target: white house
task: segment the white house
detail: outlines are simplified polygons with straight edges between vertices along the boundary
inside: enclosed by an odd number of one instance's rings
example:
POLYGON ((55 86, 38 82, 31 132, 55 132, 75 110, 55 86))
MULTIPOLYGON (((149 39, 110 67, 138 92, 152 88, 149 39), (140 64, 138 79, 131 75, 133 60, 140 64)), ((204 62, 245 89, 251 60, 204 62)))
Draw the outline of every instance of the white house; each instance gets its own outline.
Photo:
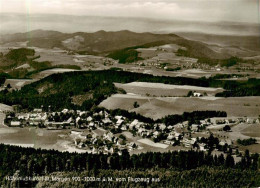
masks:
POLYGON ((10 126, 15 127, 19 127, 21 124, 21 122, 19 121, 11 121, 10 126))
POLYGON ((93 119, 90 115, 87 119, 88 122, 92 121, 93 119))
POLYGON ((202 97, 203 95, 202 94, 198 92, 194 92, 193 95, 195 97, 202 97))
POLYGON ((69 110, 67 109, 63 109, 62 112, 63 113, 65 114, 68 113, 69 110))

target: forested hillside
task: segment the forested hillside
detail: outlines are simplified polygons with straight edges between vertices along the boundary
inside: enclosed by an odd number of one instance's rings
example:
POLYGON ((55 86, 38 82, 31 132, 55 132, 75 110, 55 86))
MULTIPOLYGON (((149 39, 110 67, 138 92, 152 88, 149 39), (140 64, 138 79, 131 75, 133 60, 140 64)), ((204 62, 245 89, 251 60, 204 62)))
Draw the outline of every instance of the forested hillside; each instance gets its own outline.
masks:
POLYGON ((25 86, 19 91, 13 91, 9 92, 6 90, 0 92, 0 102, 10 105, 19 104, 24 108, 28 108, 30 109, 40 107, 43 105, 46 109, 50 104, 53 108, 53 110, 58 110, 64 108, 72 108, 89 109, 94 106, 97 105, 112 94, 123 91, 119 90, 114 86, 113 82, 123 83, 127 83, 135 81, 160 83, 182 85, 189 85, 207 87, 222 87, 227 90, 216 95, 219 96, 229 97, 244 96, 260 96, 260 83, 259 79, 250 79, 247 81, 229 81, 201 78, 203 79, 197 79, 181 77, 151 76, 153 75, 111 70, 106 70, 104 71, 88 71, 72 72, 60 74, 55 74, 41 80, 25 86), (86 100, 82 101, 82 105, 74 104, 72 98, 80 95, 86 95, 88 96, 86 100))
POLYGON ((4 91, 0 92, 0 102, 11 105, 16 104, 21 104, 25 108, 35 108, 44 105, 45 107, 52 106, 54 110, 58 109, 79 107, 72 103, 72 97, 80 95, 88 95, 89 99, 85 100, 81 106, 82 109, 89 109, 94 105, 98 105, 102 101, 112 94, 118 92, 113 83, 114 82, 125 83, 135 81, 145 81, 166 83, 184 85, 208 86, 207 81, 188 78, 175 77, 177 78, 169 77, 157 77, 149 75, 119 71, 107 70, 109 71, 96 71, 74 72, 59 74, 55 74, 34 83, 25 86, 19 91, 14 91, 10 92, 4 91))

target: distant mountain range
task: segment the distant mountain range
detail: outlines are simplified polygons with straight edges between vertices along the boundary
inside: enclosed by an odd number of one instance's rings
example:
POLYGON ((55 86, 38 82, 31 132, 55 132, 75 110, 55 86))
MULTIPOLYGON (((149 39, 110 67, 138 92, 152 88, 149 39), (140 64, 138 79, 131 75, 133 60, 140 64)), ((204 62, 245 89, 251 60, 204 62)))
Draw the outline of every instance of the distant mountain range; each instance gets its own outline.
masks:
POLYGON ((0 43, 24 42, 28 40, 28 46, 51 49, 55 47, 85 54, 106 55, 114 51, 136 46, 145 45, 151 47, 166 44, 177 44, 187 48, 191 56, 192 57, 216 59, 223 59, 232 56, 238 56, 243 57, 259 55, 260 49, 260 39, 256 36, 232 36, 218 35, 199 33, 194 33, 182 32, 177 34, 158 34, 146 32, 144 33, 138 33, 126 30, 111 32, 107 32, 102 30, 92 33, 79 32, 73 33, 64 33, 56 31, 46 30, 35 30, 23 33, 9 34, 0 36, 0 43))
POLYGON ((192 56, 199 57, 204 57, 217 59, 221 59, 226 58, 230 56, 229 54, 221 53, 216 52, 208 47, 207 44, 201 42, 189 40, 186 39, 174 34, 165 34, 143 33, 137 33, 126 30, 116 32, 112 32, 100 31, 92 33, 85 33, 81 32, 68 34, 55 31, 35 30, 30 32, 13 34, 6 35, 0 39, 1 43, 23 42, 28 41, 28 46, 33 46, 43 48, 52 48, 56 47, 73 51, 78 52, 84 52, 90 54, 102 55, 106 55, 111 52, 125 48, 149 44, 148 46, 156 46, 164 44, 169 44, 174 43, 182 46, 188 48, 192 56))
POLYGON ((4 13, 0 13, 0 35, 7 34, 11 34, 21 32, 26 32, 39 29, 59 31, 65 33, 86 32, 95 32, 100 30, 111 31, 130 30, 130 31, 143 33, 144 32, 160 33, 161 34, 185 32, 192 33, 203 33, 216 35, 241 36, 259 36, 259 23, 230 22, 209 22, 195 21, 179 20, 169 17, 164 19, 127 17, 91 16, 56 15, 52 14, 24 14, 4 13))

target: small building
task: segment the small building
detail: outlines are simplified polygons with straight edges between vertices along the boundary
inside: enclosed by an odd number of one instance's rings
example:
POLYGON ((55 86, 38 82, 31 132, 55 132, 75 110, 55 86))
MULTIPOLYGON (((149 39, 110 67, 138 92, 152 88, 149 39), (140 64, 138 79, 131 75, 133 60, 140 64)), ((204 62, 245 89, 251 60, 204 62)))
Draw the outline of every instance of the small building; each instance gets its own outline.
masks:
POLYGON ((38 113, 42 113, 42 109, 38 109, 36 107, 33 111, 33 112, 38 113))
POLYGON ((169 145, 173 145, 175 142, 176 141, 165 140, 164 143, 169 145))
POLYGON ((161 129, 162 131, 166 129, 166 125, 162 123, 163 124, 159 124, 160 131, 161 129))
POLYGON ((116 123, 116 124, 120 126, 120 124, 121 126, 124 121, 123 119, 122 119, 118 119, 116 123))
POLYGON ((90 115, 87 119, 88 122, 92 121, 93 119, 90 115))
POLYGON ((11 121, 10 124, 11 127, 17 127, 21 126, 21 122, 19 121, 11 121))
POLYGON ((191 130, 196 131, 198 131, 199 125, 197 124, 192 124, 191 126, 191 130))
POLYGON ((202 97, 204 95, 198 92, 194 92, 193 95, 195 97, 202 97))
POLYGON ((132 130, 133 128, 137 128, 136 127, 139 123, 140 122, 136 119, 132 122, 131 123, 129 126, 129 129, 132 130))
POLYGON ((112 132, 107 132, 109 133, 105 133, 103 136, 103 138, 112 142, 114 135, 112 132))
POLYGON ((158 137, 159 133, 160 132, 156 131, 153 133, 153 137, 156 138, 158 137))
POLYGON ((83 132, 84 131, 76 130, 71 130, 71 134, 77 135, 81 135, 83 132))

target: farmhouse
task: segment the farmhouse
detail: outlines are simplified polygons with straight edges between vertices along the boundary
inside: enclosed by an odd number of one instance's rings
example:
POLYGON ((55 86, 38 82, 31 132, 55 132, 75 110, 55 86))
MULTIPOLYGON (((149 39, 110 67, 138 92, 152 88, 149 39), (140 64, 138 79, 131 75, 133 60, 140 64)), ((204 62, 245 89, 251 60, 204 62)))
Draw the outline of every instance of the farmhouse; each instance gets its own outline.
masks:
POLYGON ((199 125, 197 124, 192 124, 191 126, 191 130, 196 131, 198 131, 199 125))
POLYGON ((90 115, 87 119, 88 122, 92 121, 93 119, 90 115))
POLYGON ((176 132, 170 132, 167 138, 167 140, 173 140, 174 139, 176 134, 174 133, 176 132))
POLYGON ((41 113, 42 111, 42 109, 36 109, 36 108, 32 111, 36 113, 41 113))
POLYGON ((251 124, 256 123, 256 120, 258 119, 252 118, 247 118, 246 123, 251 124))
POLYGON ((205 148, 206 144, 204 143, 200 143, 199 145, 199 149, 202 151, 206 151, 208 149, 205 148))
POLYGON ((124 121, 124 119, 118 119, 116 123, 116 125, 120 126, 120 124, 121 126, 124 121))
POLYGON ((157 131, 156 130, 153 134, 153 137, 156 138, 157 138, 160 133, 157 131))
POLYGON ((197 140, 184 138, 181 142, 183 143, 185 147, 189 147, 193 146, 196 141, 197 140))
POLYGON ((231 145, 232 143, 233 142, 229 139, 225 140, 227 139, 223 140, 222 139, 219 143, 219 145, 223 146, 227 144, 227 145, 231 145))
POLYGON ((106 117, 108 118, 106 118, 101 121, 105 124, 107 124, 107 125, 112 123, 113 122, 109 119, 111 118, 106 117))
POLYGON ((161 129, 162 131, 166 129, 166 125, 162 123, 163 124, 159 124, 160 131, 161 129))
POLYGON ((202 94, 198 92, 194 92, 193 95, 195 97, 202 97, 203 95, 202 94))
POLYGON ((10 126, 13 127, 19 127, 21 124, 21 122, 19 121, 11 121, 10 126))
POLYGON ((165 140, 164 143, 169 145, 173 145, 175 142, 176 141, 165 140))
POLYGON ((107 140, 111 141, 112 142, 114 135, 113 133, 109 132, 107 134, 106 132, 103 136, 104 139, 107 140))
POLYGON ((68 123, 64 122, 45 122, 45 127, 46 125, 47 129, 52 130, 62 129, 66 127, 68 125, 70 125, 68 123))

